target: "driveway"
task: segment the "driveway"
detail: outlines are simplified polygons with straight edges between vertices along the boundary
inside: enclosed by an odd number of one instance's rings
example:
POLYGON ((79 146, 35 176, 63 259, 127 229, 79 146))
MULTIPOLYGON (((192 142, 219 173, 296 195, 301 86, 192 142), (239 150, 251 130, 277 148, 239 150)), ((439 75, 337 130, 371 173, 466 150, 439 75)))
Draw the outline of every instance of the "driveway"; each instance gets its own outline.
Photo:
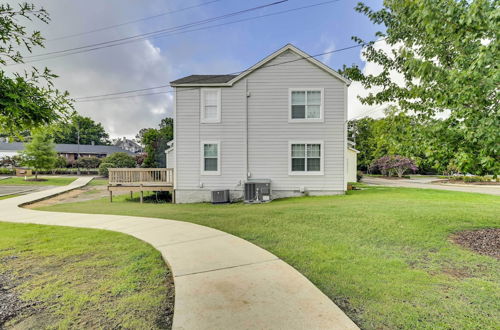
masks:
POLYGON ((26 193, 45 190, 53 188, 55 186, 38 186, 32 185, 34 186, 26 185, 0 185, 0 197, 10 195, 26 194, 26 193))
POLYGON ((436 183, 432 183, 439 178, 430 176, 414 177, 410 179, 390 179, 366 176, 360 182, 370 185, 397 187, 432 189, 466 192, 496 195, 500 195, 500 186, 486 185, 474 185, 456 184, 436 183))

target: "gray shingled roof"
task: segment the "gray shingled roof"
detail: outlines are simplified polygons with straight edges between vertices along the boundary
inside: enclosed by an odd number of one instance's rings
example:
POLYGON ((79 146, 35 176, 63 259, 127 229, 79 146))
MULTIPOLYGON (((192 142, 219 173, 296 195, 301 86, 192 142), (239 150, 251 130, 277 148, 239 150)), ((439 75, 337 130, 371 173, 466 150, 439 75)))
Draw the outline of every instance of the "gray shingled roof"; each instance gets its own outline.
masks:
POLYGON ((236 75, 191 75, 189 76, 185 77, 169 82, 173 85, 184 84, 213 84, 226 83, 236 77, 236 75))
MULTIPOLYGON (((132 155, 133 153, 121 148, 114 146, 92 145, 87 145, 67 144, 55 144, 55 148, 56 152, 61 153, 72 153, 95 154, 104 154, 109 155, 118 152, 125 152, 132 155)), ((0 142, 0 151, 20 151, 24 150, 24 143, 18 142, 8 143, 4 142, 0 142)))

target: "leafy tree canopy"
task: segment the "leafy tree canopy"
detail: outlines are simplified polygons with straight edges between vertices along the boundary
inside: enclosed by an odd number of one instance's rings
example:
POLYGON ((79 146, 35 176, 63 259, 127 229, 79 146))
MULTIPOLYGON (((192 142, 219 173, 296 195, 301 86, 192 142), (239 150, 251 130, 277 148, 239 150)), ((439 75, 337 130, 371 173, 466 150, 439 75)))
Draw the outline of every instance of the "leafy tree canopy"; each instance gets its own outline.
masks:
POLYGON ((61 122, 55 125, 53 128, 54 139, 55 143, 60 143, 76 144, 78 143, 83 144, 110 145, 109 135, 105 130, 101 123, 97 123, 93 120, 91 118, 78 115, 73 115, 68 122, 61 122))
MULTIPOLYGON (((344 74, 353 80, 361 82, 365 88, 381 87, 381 91, 360 99, 365 104, 382 104, 386 102, 394 102, 401 111, 415 114, 422 118, 430 118, 445 111, 451 114, 445 121, 447 129, 464 138, 456 149, 455 158, 458 166, 462 171, 480 174, 489 172, 495 174, 499 171, 500 120, 498 90, 500 83, 500 71, 498 67, 499 52, 498 33, 500 26, 498 1, 484 0, 385 0, 383 9, 376 11, 362 3, 357 4, 356 11, 365 14, 373 23, 384 26, 385 31, 375 34, 382 39, 393 49, 389 52, 376 48, 372 41, 365 46, 364 53, 367 61, 378 64, 383 68, 380 74, 365 74, 356 66, 344 70, 344 74), (404 77, 403 87, 390 79, 390 71, 396 71, 404 77)), ((365 44, 364 40, 354 37, 360 43, 365 44)))
POLYGON ((31 142, 25 144, 24 149, 21 153, 22 161, 23 165, 30 167, 35 169, 35 179, 37 179, 37 175, 39 170, 44 169, 51 169, 57 161, 57 154, 55 150, 53 141, 50 136, 50 135, 43 131, 39 131, 33 134, 31 142))
POLYGON ((143 162, 142 166, 151 168, 165 166, 165 150, 168 149, 167 143, 173 139, 173 118, 163 118, 159 125, 159 129, 150 128, 146 129, 141 129, 136 137, 144 146, 147 155, 143 162))
POLYGON ((32 4, 22 2, 15 9, 8 4, 0 4, 0 134, 7 134, 11 136, 16 136, 21 132, 52 123, 66 116, 73 108, 67 92, 61 92, 54 87, 53 81, 57 76, 48 69, 40 70, 33 68, 29 71, 9 75, 1 68, 7 65, 23 63, 23 56, 21 50, 31 52, 34 47, 43 47, 44 40, 39 31, 28 31, 21 22, 36 21, 47 23, 51 20, 49 15, 43 8, 39 8, 32 4))

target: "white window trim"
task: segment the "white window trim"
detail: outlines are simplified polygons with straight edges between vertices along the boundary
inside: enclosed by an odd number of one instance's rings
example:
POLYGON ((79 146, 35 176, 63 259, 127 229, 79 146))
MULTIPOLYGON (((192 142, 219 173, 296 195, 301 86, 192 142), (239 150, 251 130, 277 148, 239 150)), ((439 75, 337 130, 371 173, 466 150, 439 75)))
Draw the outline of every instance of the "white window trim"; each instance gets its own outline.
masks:
MULTIPOLYGON (((300 176, 320 176, 324 175, 324 156, 325 152, 324 145, 324 140, 293 140, 288 142, 288 167, 289 175, 300 176), (310 171, 312 172, 304 171, 292 171, 292 144, 320 144, 321 148, 320 161, 320 167, 321 165, 320 171, 310 171)), ((307 147, 306 152, 307 154, 307 147)))
MULTIPOLYGON (((288 119, 289 123, 313 123, 324 122, 324 88, 289 88, 289 96, 288 98, 289 102, 288 109, 289 114, 288 119), (320 116, 320 118, 315 118, 293 119, 292 116, 292 92, 298 92, 303 91, 305 92, 310 91, 320 91, 321 93, 320 116)), ((307 112, 307 107, 306 109, 306 114, 307 112)))
POLYGON ((219 88, 202 88, 200 91, 200 122, 203 123, 220 123, 221 121, 221 89, 219 88), (213 120, 206 120, 205 117, 205 92, 208 91, 217 91, 218 95, 217 100, 217 118, 213 120))
POLYGON ((201 141, 200 146, 200 174, 208 176, 213 175, 220 175, 221 173, 221 152, 220 141, 216 140, 207 140, 205 141, 201 141), (217 171, 205 171, 204 168, 204 145, 206 144, 216 144, 218 153, 217 156, 217 171))

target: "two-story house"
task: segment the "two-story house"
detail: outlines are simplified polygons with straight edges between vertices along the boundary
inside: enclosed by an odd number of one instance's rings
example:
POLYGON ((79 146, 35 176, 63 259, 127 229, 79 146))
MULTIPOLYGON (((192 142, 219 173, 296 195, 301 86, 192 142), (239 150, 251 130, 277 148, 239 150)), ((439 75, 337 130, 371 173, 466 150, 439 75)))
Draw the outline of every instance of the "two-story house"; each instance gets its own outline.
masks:
POLYGON ((305 195, 323 195, 344 194, 347 184, 347 139, 346 132, 347 110, 347 88, 350 81, 329 67, 294 46, 289 44, 237 75, 193 75, 170 82, 175 89, 174 141, 167 153, 168 166, 175 168, 174 188, 177 203, 210 201, 211 191, 217 189, 229 189, 233 199, 242 199, 243 185, 247 180, 264 179, 271 180, 273 198, 305 195))

